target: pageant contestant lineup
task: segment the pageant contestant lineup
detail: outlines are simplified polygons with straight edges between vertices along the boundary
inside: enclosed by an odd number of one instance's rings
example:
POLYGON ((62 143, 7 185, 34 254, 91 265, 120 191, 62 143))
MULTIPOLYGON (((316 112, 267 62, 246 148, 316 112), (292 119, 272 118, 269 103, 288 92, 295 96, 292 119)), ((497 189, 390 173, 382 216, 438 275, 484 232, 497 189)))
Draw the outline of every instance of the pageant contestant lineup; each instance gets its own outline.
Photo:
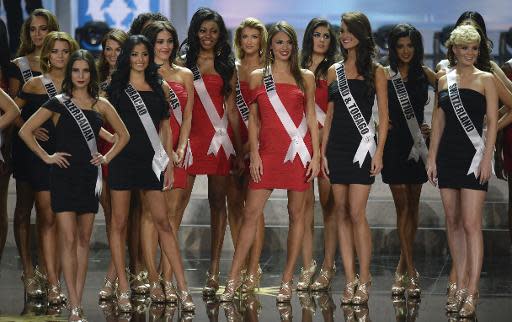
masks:
POLYGON ((233 44, 228 43, 228 33, 220 13, 202 7, 192 16, 186 41, 180 43, 175 27, 160 13, 144 13, 135 18, 128 33, 114 28, 104 36, 99 59, 81 48, 69 34, 60 31, 56 17, 46 9, 35 9, 23 26, 17 57, 3 70, 0 103, 4 146, 2 161, 12 169, 16 183, 15 236, 23 268, 22 279, 27 297, 45 297, 50 304, 69 303, 69 321, 87 321, 81 305, 88 264, 89 241, 100 202, 106 219, 111 258, 99 298, 114 300, 122 313, 132 311, 131 294, 148 294, 153 303, 176 302, 184 313, 195 310, 184 273, 177 233, 197 175, 207 175, 211 225, 211 256, 202 295, 230 303, 241 293, 253 292, 263 276, 259 261, 264 241, 264 206, 274 189, 287 189, 289 222, 287 257, 276 302, 290 302, 294 291, 329 291, 337 269, 343 271, 342 305, 366 305, 370 299, 372 280, 370 269, 372 242, 365 209, 375 176, 382 172, 383 181, 390 186, 395 203, 401 254, 391 291, 394 296, 421 297, 421 289, 412 250, 418 223, 421 186, 428 181, 439 188, 444 207, 452 266, 447 289, 446 310, 465 318, 475 315, 483 253, 481 222, 497 131, 512 123, 512 115, 506 107, 498 123, 498 100, 512 107, 512 83, 490 58, 490 44, 482 16, 476 12, 463 12, 447 42, 447 58, 438 64, 435 72, 423 64, 424 53, 421 33, 411 24, 398 24, 389 33, 389 60, 386 66, 379 64, 370 22, 363 12, 342 13, 339 34, 326 20, 315 18, 308 23, 301 48, 293 27, 283 20, 266 29, 261 20, 246 17, 235 30, 233 44), (320 265, 313 257, 313 183, 317 181, 324 222, 324 260, 320 265), (228 222, 236 250, 225 282, 219 280, 219 260, 228 222), (33 203, 36 207, 39 236, 38 267, 31 262, 29 222, 33 203), (432 123, 427 125, 423 117, 430 86, 436 91, 432 123), (303 258, 300 274, 294 283, 294 272, 299 254, 303 258), (376 97, 379 120, 372 118, 372 105, 376 97), (344 267, 334 266, 337 247, 344 267), (162 253, 160 266, 155 262, 158 247, 162 253), (66 288, 66 296, 59 282, 62 273, 66 288), (125 263, 125 247, 129 252, 129 263, 125 263), (221 283, 226 286, 222 294, 217 294, 221 283), (12 136, 5 128, 13 126, 12 136))

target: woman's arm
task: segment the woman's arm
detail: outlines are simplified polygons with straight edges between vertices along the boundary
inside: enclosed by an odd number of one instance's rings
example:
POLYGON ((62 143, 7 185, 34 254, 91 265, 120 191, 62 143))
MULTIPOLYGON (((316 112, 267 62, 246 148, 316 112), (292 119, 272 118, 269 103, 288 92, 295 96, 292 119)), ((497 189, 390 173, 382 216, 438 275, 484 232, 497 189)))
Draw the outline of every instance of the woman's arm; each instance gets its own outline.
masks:
POLYGON ((193 75, 190 70, 185 68, 180 68, 184 71, 182 73, 183 75, 184 85, 187 92, 187 101, 183 113, 183 117, 179 135, 178 147, 176 152, 178 156, 177 162, 181 163, 184 157, 185 151, 188 141, 191 129, 192 112, 194 103, 194 96, 193 75))
POLYGON ((125 147, 129 140, 130 136, 126 127, 115 109, 106 99, 100 98, 99 109, 103 116, 110 125, 116 134, 114 135, 116 138, 113 143, 113 145, 108 152, 104 155, 104 159, 102 163, 106 163, 107 164, 125 147))
POLYGON ((375 76, 375 86, 377 99, 378 113, 379 117, 378 138, 377 148, 376 149, 375 154, 372 159, 371 175, 374 176, 380 173, 382 169, 383 165, 382 161, 384 149, 385 144, 387 137, 389 122, 388 106, 387 85, 387 78, 384 71, 384 68, 379 65, 376 69, 375 76))
POLYGON ((305 107, 306 113, 306 118, 308 126, 311 136, 313 149, 313 153, 311 161, 307 169, 306 174, 307 179, 308 177, 308 182, 311 182, 318 175, 319 169, 320 153, 319 149, 318 122, 316 117, 315 106, 315 97, 316 87, 315 76, 311 71, 307 70, 302 70, 302 76, 304 80, 305 87, 306 101, 305 107))
POLYGON ((490 74, 485 73, 483 80, 486 102, 486 121, 487 131, 485 141, 485 147, 484 154, 479 167, 479 179, 481 184, 482 184, 488 181, 492 173, 492 159, 497 133, 498 111, 498 94, 495 85, 494 77, 490 74))
MULTIPOLYGON (((263 174, 263 168, 262 161, 259 154, 259 129, 260 121, 259 114, 258 105, 254 97, 252 102, 249 107, 248 134, 248 138, 250 153, 250 166, 249 166, 251 177, 254 182, 260 182, 263 174)), ((250 91, 253 92, 256 90, 261 83, 262 79, 262 74, 261 70, 255 70, 250 74, 249 81, 250 91)))
MULTIPOLYGON (((326 157, 326 150, 328 142, 332 122, 334 105, 332 101, 328 101, 326 116, 324 126, 322 130, 322 144, 321 148, 322 164, 322 170, 324 175, 328 176, 329 172, 328 165, 328 161, 326 157)), ((330 66, 328 70, 327 77, 327 83, 330 85, 336 78, 334 66, 330 66)))
MULTIPOLYGON (((444 130, 445 124, 445 117, 444 112, 438 105, 438 101, 436 98, 436 104, 434 106, 432 117, 432 128, 430 136, 430 141, 428 157, 427 162, 427 174, 430 182, 435 186, 437 185, 437 171, 436 162, 438 149, 441 137, 444 130)), ((438 93, 442 89, 446 83, 446 77, 444 76, 438 81, 438 90, 435 92, 438 93)))
MULTIPOLYGON (((172 131, 170 125, 169 118, 165 118, 160 121, 160 127, 159 125, 160 132, 160 136, 162 143, 163 147, 169 158, 169 161, 167 165, 167 169, 164 175, 164 186, 163 190, 167 190, 171 188, 174 182, 174 175, 173 171, 174 165, 174 152, 172 146, 172 131)), ((169 101, 169 88, 166 82, 162 82, 162 86, 167 104, 169 101)))
POLYGON ((0 129, 4 129, 13 122, 20 115, 20 111, 18 107, 10 96, 1 89, 0 90, 0 108, 3 113, 0 117, 0 129))

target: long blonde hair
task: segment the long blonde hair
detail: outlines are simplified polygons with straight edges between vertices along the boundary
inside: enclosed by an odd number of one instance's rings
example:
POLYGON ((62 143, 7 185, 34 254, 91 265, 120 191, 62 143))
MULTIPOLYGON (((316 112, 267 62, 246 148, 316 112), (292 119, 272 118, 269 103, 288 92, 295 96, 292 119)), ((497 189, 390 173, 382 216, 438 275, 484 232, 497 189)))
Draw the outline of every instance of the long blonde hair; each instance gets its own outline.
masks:
POLYGON ((247 17, 249 18, 244 19, 236 29, 235 32, 233 44, 235 50, 236 58, 243 59, 245 55, 245 53, 241 47, 241 42, 242 32, 244 28, 252 28, 258 30, 260 34, 260 55, 266 50, 268 34, 266 29, 264 25, 261 21, 257 19, 252 17, 247 17))
POLYGON ((34 10, 30 15, 28 19, 23 23, 20 34, 20 46, 17 52, 17 57, 25 56, 35 51, 35 46, 30 36, 30 26, 34 17, 41 17, 45 18, 47 22, 48 32, 59 31, 60 29, 56 16, 48 10, 39 8, 34 10))

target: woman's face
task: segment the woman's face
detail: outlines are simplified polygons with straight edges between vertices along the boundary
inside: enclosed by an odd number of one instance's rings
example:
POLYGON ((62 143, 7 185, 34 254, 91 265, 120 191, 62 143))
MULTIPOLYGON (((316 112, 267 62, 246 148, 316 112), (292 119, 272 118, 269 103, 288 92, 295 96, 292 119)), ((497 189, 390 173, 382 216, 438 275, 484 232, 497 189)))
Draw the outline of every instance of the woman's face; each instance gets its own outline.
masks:
POLYGON ((44 38, 49 32, 48 27, 48 23, 45 17, 41 16, 34 16, 30 24, 30 37, 35 47, 41 47, 43 43, 44 38))
POLYGON ((165 29, 157 34, 154 46, 155 60, 158 60, 160 62, 168 61, 170 57, 172 51, 174 47, 174 41, 170 32, 165 29))
POLYGON ((218 25, 215 21, 211 20, 206 20, 202 22, 197 35, 199 39, 200 45, 203 50, 213 50, 218 41, 219 37, 220 37, 220 33, 218 25))
POLYGON ((329 29, 325 26, 319 26, 314 29, 312 36, 313 38, 313 53, 315 53, 321 55, 325 55, 327 52, 329 48, 331 40, 329 29))
POLYGON ((359 41, 348 29, 347 25, 343 22, 342 22, 340 30, 340 42, 344 49, 348 50, 351 49, 355 48, 359 45, 359 41))
POLYGON ((103 53, 106 60, 110 68, 114 68, 116 64, 117 60, 118 57, 121 51, 121 44, 115 40, 111 39, 107 39, 105 45, 105 47, 103 53))
POLYGON ((452 47, 457 63, 468 66, 473 65, 476 63, 479 53, 479 43, 476 42, 468 44, 455 45, 452 47))
POLYGON ((50 52, 49 57, 49 61, 52 68, 64 69, 68 61, 70 54, 69 42, 62 40, 56 40, 53 47, 50 52))
POLYGON ((290 58, 293 50, 293 43, 289 36, 285 33, 279 30, 272 38, 270 48, 273 53, 276 60, 282 60, 286 61, 290 58))
POLYGON ((254 28, 246 27, 241 30, 240 46, 243 51, 246 55, 251 55, 259 52, 261 48, 261 35, 259 30, 254 28))
POLYGON ((71 79, 73 84, 74 89, 84 88, 88 88, 87 87, 90 81, 90 73, 89 64, 84 60, 80 59, 73 62, 71 79))
POLYGON ((134 46, 131 52, 130 59, 130 66, 132 70, 139 72, 144 72, 147 67, 148 67, 149 63, 149 54, 148 50, 144 44, 141 43, 134 46))
POLYGON ((409 64, 413 58, 415 53, 413 44, 409 36, 405 36, 407 37, 400 37, 397 42, 395 48, 399 61, 405 64, 409 64))

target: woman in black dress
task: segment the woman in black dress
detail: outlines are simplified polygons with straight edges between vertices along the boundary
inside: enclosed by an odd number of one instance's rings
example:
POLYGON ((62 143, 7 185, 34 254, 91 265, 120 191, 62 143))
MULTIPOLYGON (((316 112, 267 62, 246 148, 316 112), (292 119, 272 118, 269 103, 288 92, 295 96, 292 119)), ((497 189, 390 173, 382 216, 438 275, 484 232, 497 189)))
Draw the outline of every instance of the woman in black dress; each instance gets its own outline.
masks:
MULTIPOLYGON (((34 192, 37 218, 37 224, 43 252, 44 265, 48 278, 49 286, 47 292, 48 301, 52 304, 60 303, 63 299, 60 290, 58 274, 60 262, 57 255, 57 225, 54 211, 52 209, 50 199, 50 166, 44 162, 25 145, 18 137, 14 137, 13 151, 17 172, 25 171, 30 186, 34 192)), ((23 87, 15 100, 21 111, 21 116, 17 125, 21 127, 24 121, 28 120, 42 104, 60 92, 66 66, 70 54, 78 49, 78 44, 68 33, 55 31, 50 33, 45 37, 41 51, 40 67, 43 74, 30 79, 23 87)), ((54 127, 50 120, 34 132, 41 147, 51 154, 55 151, 54 138, 51 134, 54 127)))
POLYGON ((94 216, 98 209, 98 196, 101 188, 100 165, 111 161, 121 150, 130 139, 126 128, 110 103, 105 99, 98 97, 98 79, 93 56, 85 50, 80 50, 72 54, 66 68, 65 76, 62 86, 63 93, 47 101, 24 125, 20 131, 20 135, 32 151, 38 155, 45 163, 51 165, 50 181, 51 205, 57 216, 63 270, 68 292, 71 311, 68 321, 84 321, 80 306, 87 270, 89 242, 93 227, 94 216), (110 123, 118 135, 118 140, 104 156, 97 152, 96 141, 104 118, 110 123), (55 153, 50 154, 35 140, 35 132, 47 121, 51 121, 55 127, 52 133, 55 139, 55 153))
POLYGON ((426 135, 429 128, 424 122, 424 107, 428 102, 428 89, 429 85, 435 86, 435 74, 427 67, 423 65, 423 44, 420 32, 410 24, 399 24, 391 30, 388 40, 390 66, 386 69, 388 80, 388 100, 390 125, 383 158, 384 166, 382 173, 383 182, 389 184, 393 197, 397 214, 397 225, 401 249, 401 255, 395 274, 395 279, 392 289, 392 295, 401 296, 407 291, 409 297, 419 297, 421 292, 419 284, 419 274, 414 268, 412 256, 415 236, 418 225, 419 200, 423 183, 427 181, 425 166, 428 150, 422 134, 422 128, 426 135))
MULTIPOLYGON (((12 140, 13 168, 13 177, 16 181, 16 199, 13 228, 15 239, 23 269, 22 279, 24 284, 26 294, 30 297, 39 297, 43 295, 44 276, 37 270, 33 268, 30 246, 30 218, 32 209, 34 205, 34 191, 29 183, 28 172, 24 162, 17 159, 17 149, 23 144, 16 134, 6 139, 12 140)), ((13 60, 9 66, 7 75, 9 84, 8 91, 9 95, 14 98, 18 95, 23 85, 33 77, 41 74, 39 59, 44 39, 49 32, 58 31, 59 27, 56 17, 50 11, 43 9, 35 9, 22 26, 20 37, 20 46, 17 52, 17 58, 13 60)), ((38 256, 40 265, 44 266, 41 243, 38 243, 38 256)), ((14 126, 13 132, 17 132, 20 127, 14 126)))
POLYGON ((439 79, 438 106, 432 124, 432 135, 427 165, 427 175, 432 183, 439 186, 447 221, 462 228, 463 239, 454 238, 451 230, 447 230, 448 240, 456 271, 457 287, 453 302, 447 305, 447 310, 457 312, 462 318, 475 315, 479 281, 483 258, 482 211, 488 183, 492 170, 492 158, 497 128, 498 96, 494 81, 494 76, 490 73, 479 70, 475 66, 479 53, 479 42, 483 41, 475 28, 468 25, 461 25, 452 32, 448 41, 448 58, 453 69, 439 79), (485 116, 487 131, 483 131, 485 116))
MULTIPOLYGON (((118 305, 122 311, 131 311, 130 293, 125 271, 124 247, 126 242, 124 238, 132 189, 141 193, 142 201, 150 210, 158 235, 162 250, 171 263, 174 270, 178 286, 178 297, 182 306, 182 310, 193 311, 195 307, 188 292, 180 253, 177 241, 168 219, 165 199, 162 189, 169 189, 173 180, 173 167, 168 157, 172 152, 172 140, 169 122, 168 85, 163 82, 157 71, 157 66, 154 62, 154 54, 153 47, 146 37, 139 35, 129 36, 123 46, 107 92, 110 101, 116 108, 131 134, 131 141, 109 167, 109 185, 111 190, 112 212, 112 226, 110 240, 110 246, 119 281, 118 305)), ((159 284, 159 278, 152 277, 151 284, 159 284)))
POLYGON ((368 300, 371 281, 370 268, 371 250, 371 233, 366 217, 366 206, 371 186, 382 168, 382 159, 388 128, 387 83, 384 69, 373 62, 375 55, 375 46, 368 17, 359 12, 350 12, 342 15, 340 37, 343 60, 329 68, 327 78, 329 86, 329 101, 323 136, 324 171, 331 181, 334 201, 334 208, 337 218, 338 238, 345 272, 346 282, 345 289, 341 300, 342 304, 365 304, 368 300), (379 119, 378 140, 376 145, 372 110, 375 94, 377 98, 379 119), (354 248, 359 260, 359 277, 355 272, 354 248))

